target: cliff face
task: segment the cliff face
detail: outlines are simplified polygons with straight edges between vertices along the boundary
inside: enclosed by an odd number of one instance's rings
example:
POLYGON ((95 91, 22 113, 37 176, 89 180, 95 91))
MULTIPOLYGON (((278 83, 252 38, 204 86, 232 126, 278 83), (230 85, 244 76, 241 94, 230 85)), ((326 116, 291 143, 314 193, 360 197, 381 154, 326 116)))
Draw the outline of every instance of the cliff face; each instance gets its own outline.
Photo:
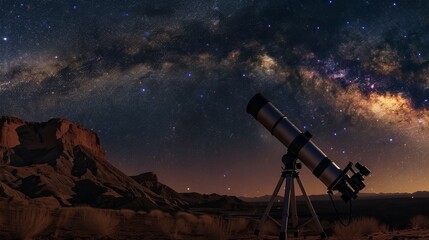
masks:
POLYGON ((7 150, 1 159, 3 163, 15 166, 21 166, 30 165, 34 163, 48 163, 53 161, 64 151, 69 153, 73 152, 73 149, 78 146, 84 149, 90 154, 99 160, 105 160, 105 152, 101 145, 97 134, 89 130, 85 129, 70 121, 62 119, 52 119, 44 123, 31 123, 12 117, 2 117, 0 120, 0 148, 7 150), (13 150, 13 157, 11 157, 11 150, 13 150))
POLYGON ((140 184, 107 162, 105 152, 96 133, 81 127, 77 124, 63 119, 53 119, 43 123, 36 123, 28 122, 12 117, 1 117, 0 122, 0 199, 18 202, 38 201, 49 205, 68 206, 83 204, 97 207, 116 208, 129 208, 143 210, 149 210, 155 208, 172 209, 180 207, 183 202, 170 200, 153 191, 148 187, 140 184))
POLYGON ((18 135, 16 131, 16 127, 17 128, 25 124, 26 124, 26 122, 20 119, 12 117, 8 117, 4 116, 0 118, 0 147, 8 148, 12 148, 18 145, 19 145, 19 140, 18 135))
POLYGON ((188 205, 188 202, 184 200, 182 195, 171 188, 159 182, 156 174, 152 172, 148 172, 135 176, 131 176, 134 180, 144 187, 148 188, 150 190, 158 195, 160 199, 164 199, 163 203, 169 205, 167 204, 182 206, 188 205))

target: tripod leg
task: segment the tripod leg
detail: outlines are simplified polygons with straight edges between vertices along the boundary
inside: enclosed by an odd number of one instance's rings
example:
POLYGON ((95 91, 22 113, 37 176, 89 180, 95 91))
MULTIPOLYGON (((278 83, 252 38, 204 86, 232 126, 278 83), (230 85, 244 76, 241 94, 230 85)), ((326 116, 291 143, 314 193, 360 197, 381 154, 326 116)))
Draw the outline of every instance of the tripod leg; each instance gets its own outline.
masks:
POLYGON ((270 211, 275 200, 276 196, 277 196, 281 186, 282 185, 285 178, 282 174, 273 193, 269 202, 266 208, 261 220, 257 229, 255 229, 254 234, 258 236, 263 225, 266 221, 268 217, 270 211))
POLYGON ((291 195, 291 186, 293 182, 292 181, 292 174, 288 173, 287 175, 286 173, 286 184, 285 191, 283 208, 282 213, 281 228, 279 238, 281 240, 286 240, 287 238, 287 230, 289 214, 290 201, 291 195))
POLYGON ((327 236, 323 229, 316 213, 310 199, 309 198, 299 177, 298 175, 296 178, 298 182, 299 186, 310 211, 318 232, 319 232, 322 239, 325 239, 327 236))
POLYGON ((290 207, 292 224, 294 231, 294 237, 299 237, 298 222, 298 217, 296 201, 295 185, 294 178, 292 178, 291 189, 291 194, 290 207))

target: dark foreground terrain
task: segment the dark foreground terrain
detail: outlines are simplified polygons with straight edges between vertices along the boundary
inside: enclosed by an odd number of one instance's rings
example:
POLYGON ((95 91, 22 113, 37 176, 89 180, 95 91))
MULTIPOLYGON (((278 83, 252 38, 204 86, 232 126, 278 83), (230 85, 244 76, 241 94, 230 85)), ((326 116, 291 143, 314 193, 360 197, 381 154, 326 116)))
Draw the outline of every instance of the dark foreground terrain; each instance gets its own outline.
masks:
MULTIPOLYGON (((42 205, 13 205, 1 201, 0 208, 0 239, 150 239, 214 239, 218 240, 229 239, 256 239, 253 233, 267 202, 259 202, 235 204, 228 204, 223 208, 207 206, 195 207, 182 211, 169 211, 153 210, 149 212, 126 209, 113 210, 88 207, 72 207, 50 208, 42 205)), ((353 219, 348 228, 340 225, 330 201, 312 201, 319 216, 321 222, 330 239, 429 239, 429 198, 392 198, 390 199, 363 199, 353 202, 353 219)), ((275 239, 279 231, 279 227, 272 220, 268 220, 261 233, 264 239, 275 239)), ((314 232, 310 225, 300 229, 301 235, 298 239, 317 239, 318 234, 314 232)), ((298 201, 298 210, 300 217, 300 223, 305 222, 310 216, 303 201, 298 201)), ((348 206, 340 201, 336 201, 343 220, 348 219, 348 206)), ((275 219, 279 220, 282 207, 281 203, 276 203, 272 210, 271 216, 275 219)))
MULTIPOLYGON (((359 199, 352 201, 352 218, 372 217, 378 219, 381 223, 386 224, 393 229, 404 229, 410 227, 410 219, 415 216, 420 215, 424 215, 429 216, 429 198, 424 198, 404 197, 394 198, 386 197, 388 198, 366 199, 359 199)), ((338 199, 334 199, 335 206, 337 207, 339 215, 337 216, 332 204, 331 200, 313 200, 312 203, 321 222, 336 222, 339 216, 345 222, 349 217, 350 209, 350 205, 338 199)), ((238 209, 231 209, 224 211, 214 208, 195 208, 189 209, 194 211, 207 212, 213 214, 247 216, 253 218, 259 219, 265 209, 267 202, 248 202, 236 207, 238 209)), ((310 213, 305 202, 297 200, 298 215, 304 219, 310 218, 310 213)), ((283 202, 277 201, 271 210, 271 216, 275 219, 280 220, 283 202)))
MULTIPOLYGON (((413 198, 396 198, 374 199, 359 199, 352 202, 352 218, 373 217, 377 219, 382 223, 387 225, 394 229, 404 229, 410 227, 410 219, 417 215, 424 215, 429 216, 429 198, 413 198)), ((338 220, 333 207, 331 201, 318 200, 312 202, 315 209, 321 221, 333 222, 338 220)), ((339 200, 335 200, 335 204, 339 212, 339 216, 344 220, 347 220, 349 216, 349 205, 339 200)), ((302 201, 298 201, 298 213, 305 218, 309 218, 311 216, 307 208, 307 205, 302 201)), ((281 214, 282 203, 276 203, 272 210, 272 215, 274 218, 279 219, 281 214)), ((253 203, 253 206, 261 213, 265 207, 266 203, 253 203)))

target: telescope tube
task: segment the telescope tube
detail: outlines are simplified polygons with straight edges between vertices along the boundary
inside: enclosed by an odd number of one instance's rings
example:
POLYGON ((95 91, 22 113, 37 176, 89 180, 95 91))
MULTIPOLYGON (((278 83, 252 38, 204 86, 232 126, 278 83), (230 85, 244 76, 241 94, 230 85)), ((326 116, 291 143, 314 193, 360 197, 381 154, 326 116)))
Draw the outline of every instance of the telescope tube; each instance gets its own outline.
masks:
MULTIPOLYGON (((301 160, 312 172, 319 179, 327 186, 329 190, 335 189, 339 181, 344 177, 343 171, 333 162, 310 140, 311 134, 307 132, 303 133, 292 123, 288 120, 286 116, 279 111, 274 105, 261 94, 259 93, 254 96, 249 102, 247 106, 246 111, 256 119, 282 143, 287 147, 289 152, 293 154, 301 160)), ((344 186, 337 190, 341 191, 344 186)), ((348 190, 344 189, 345 191, 349 192, 348 190)), ((355 196, 350 197, 355 198, 355 196)))

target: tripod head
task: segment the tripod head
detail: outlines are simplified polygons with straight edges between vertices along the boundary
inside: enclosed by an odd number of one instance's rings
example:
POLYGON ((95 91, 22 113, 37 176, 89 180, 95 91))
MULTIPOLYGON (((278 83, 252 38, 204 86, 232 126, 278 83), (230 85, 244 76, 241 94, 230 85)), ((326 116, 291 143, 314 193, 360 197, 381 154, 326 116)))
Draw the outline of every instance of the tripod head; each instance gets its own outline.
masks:
POLYGON ((284 169, 286 170, 290 170, 292 169, 294 170, 303 168, 302 167, 302 165, 298 160, 297 156, 292 153, 289 150, 284 156, 283 154, 282 161, 284 165, 284 169))

